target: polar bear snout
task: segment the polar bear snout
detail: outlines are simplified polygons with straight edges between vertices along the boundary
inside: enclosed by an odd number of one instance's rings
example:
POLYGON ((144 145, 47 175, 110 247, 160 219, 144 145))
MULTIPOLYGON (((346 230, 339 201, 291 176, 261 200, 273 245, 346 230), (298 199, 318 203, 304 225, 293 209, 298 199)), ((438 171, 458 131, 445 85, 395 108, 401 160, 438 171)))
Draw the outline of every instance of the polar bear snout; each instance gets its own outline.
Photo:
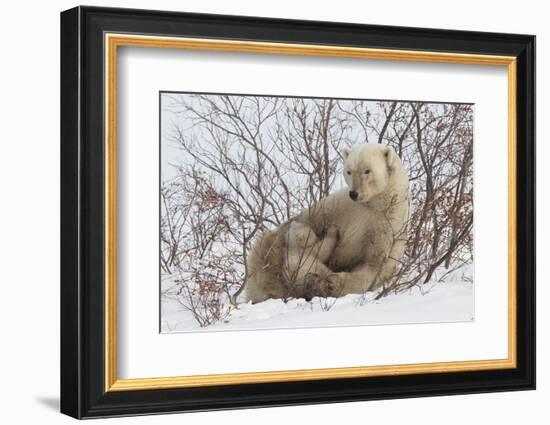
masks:
POLYGON ((358 196, 358 192, 354 190, 350 190, 352 191, 349 191, 349 195, 352 200, 355 201, 357 200, 358 196))

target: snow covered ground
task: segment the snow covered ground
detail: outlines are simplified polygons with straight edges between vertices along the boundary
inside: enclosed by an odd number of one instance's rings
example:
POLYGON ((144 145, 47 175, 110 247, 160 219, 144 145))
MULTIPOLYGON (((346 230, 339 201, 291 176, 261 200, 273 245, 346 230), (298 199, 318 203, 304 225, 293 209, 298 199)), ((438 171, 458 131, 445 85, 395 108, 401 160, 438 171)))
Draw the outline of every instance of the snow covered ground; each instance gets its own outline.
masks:
POLYGON ((474 319, 474 286, 472 282, 473 267, 470 265, 455 272, 443 281, 435 280, 426 284, 421 288, 413 288, 403 293, 390 295, 375 301, 376 293, 368 293, 364 295, 350 295, 337 299, 329 299, 315 298, 310 302, 300 299, 290 301, 286 303, 280 300, 269 300, 254 305, 243 303, 237 309, 233 309, 225 320, 204 328, 200 327, 193 317, 173 296, 163 296, 161 302, 162 332, 217 331, 228 331, 254 329, 271 329, 340 326, 375 325, 390 324, 470 321, 474 319))

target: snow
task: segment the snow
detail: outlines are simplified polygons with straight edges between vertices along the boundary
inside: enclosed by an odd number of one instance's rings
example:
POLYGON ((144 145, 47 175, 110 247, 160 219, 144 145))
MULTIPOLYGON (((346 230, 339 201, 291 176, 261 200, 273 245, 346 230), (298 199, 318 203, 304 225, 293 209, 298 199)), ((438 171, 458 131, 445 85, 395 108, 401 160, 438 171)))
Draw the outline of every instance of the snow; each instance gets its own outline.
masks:
POLYGON ((314 298, 310 303, 300 299, 291 300, 286 303, 281 300, 272 299, 256 304, 243 303, 231 311, 225 320, 202 329, 187 310, 173 297, 165 294, 162 298, 162 332, 223 331, 344 326, 409 324, 413 323, 462 322, 474 320, 474 285, 471 278, 474 268, 470 265, 446 277, 445 281, 434 280, 420 287, 415 287, 398 294, 391 294, 376 301, 377 292, 370 292, 364 295, 351 294, 337 299, 314 298))

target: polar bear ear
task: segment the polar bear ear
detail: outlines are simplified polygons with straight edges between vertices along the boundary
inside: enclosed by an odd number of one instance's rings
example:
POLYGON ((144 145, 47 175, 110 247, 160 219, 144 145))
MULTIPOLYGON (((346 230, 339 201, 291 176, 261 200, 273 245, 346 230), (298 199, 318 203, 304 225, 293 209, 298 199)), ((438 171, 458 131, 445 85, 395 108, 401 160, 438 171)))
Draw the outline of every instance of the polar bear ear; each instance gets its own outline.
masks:
POLYGON ((390 171, 395 167, 398 157, 393 148, 389 146, 387 146, 384 151, 384 156, 386 160, 387 166, 390 171))
POLYGON ((345 161, 348 158, 351 151, 348 147, 342 149, 341 154, 342 157, 345 161))

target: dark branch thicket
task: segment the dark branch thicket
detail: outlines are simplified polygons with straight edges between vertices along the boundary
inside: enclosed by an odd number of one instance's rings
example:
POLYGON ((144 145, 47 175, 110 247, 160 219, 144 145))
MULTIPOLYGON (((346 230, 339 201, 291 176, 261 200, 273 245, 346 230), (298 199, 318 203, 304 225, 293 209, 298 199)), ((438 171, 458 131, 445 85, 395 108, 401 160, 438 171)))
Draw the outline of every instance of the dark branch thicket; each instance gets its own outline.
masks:
POLYGON ((382 143, 392 146, 402 159, 409 173, 411 210, 408 226, 408 244, 398 272, 378 293, 379 297, 439 279, 473 261, 473 106, 460 104, 436 104, 413 102, 383 102, 348 100, 205 95, 165 94, 162 112, 172 117, 162 141, 164 145, 163 174, 161 193, 161 266, 163 277, 174 283, 164 295, 176 297, 203 327, 225 319, 236 306, 247 275, 246 259, 255 237, 265 229, 273 229, 342 186, 340 150, 344 147, 359 143, 382 143))

